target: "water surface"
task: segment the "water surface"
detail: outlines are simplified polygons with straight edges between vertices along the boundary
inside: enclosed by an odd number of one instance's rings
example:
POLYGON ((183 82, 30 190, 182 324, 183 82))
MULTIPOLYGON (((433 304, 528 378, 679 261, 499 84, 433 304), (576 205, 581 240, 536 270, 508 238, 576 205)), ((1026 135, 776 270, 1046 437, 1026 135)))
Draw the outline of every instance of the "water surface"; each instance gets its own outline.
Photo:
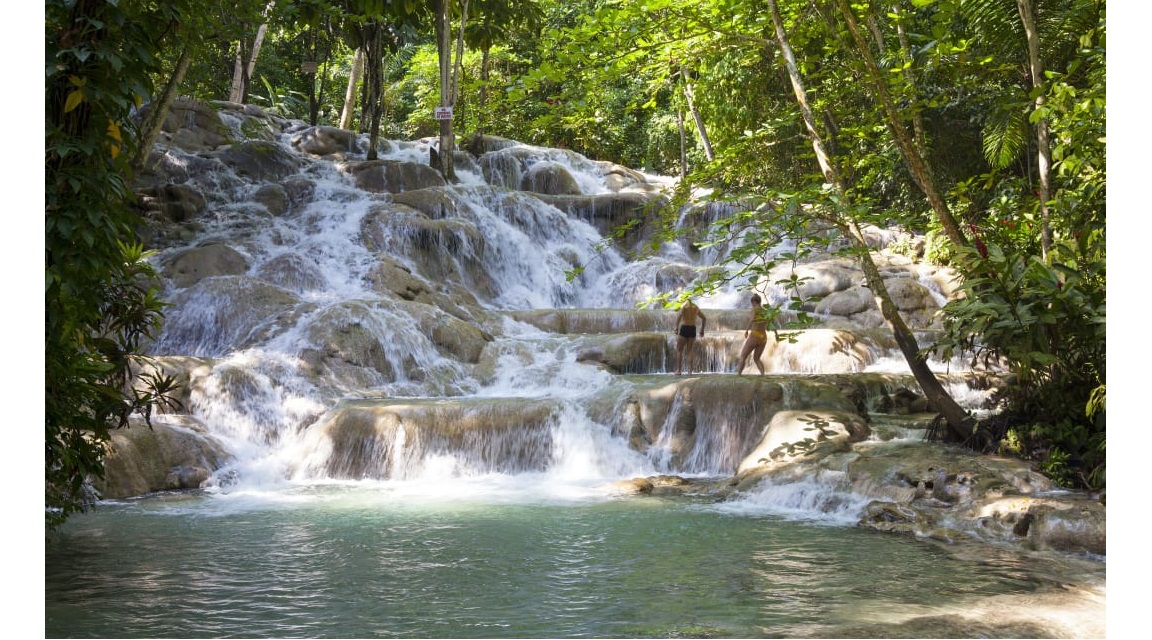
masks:
POLYGON ((48 545, 45 570, 45 630, 48 637, 873 637, 1067 637, 1070 631, 1052 626, 1053 611, 1085 607, 1085 618, 1064 623, 1103 627, 1103 562, 990 548, 964 553, 925 541, 852 527, 721 510, 711 503, 679 498, 629 497, 594 500, 411 499, 382 486, 327 486, 296 489, 268 496, 170 495, 104 505, 94 513, 74 517, 48 545), (1093 602, 1099 603, 1099 620, 1092 620, 1093 602), (1080 592, 1069 604, 1070 585, 1080 592))

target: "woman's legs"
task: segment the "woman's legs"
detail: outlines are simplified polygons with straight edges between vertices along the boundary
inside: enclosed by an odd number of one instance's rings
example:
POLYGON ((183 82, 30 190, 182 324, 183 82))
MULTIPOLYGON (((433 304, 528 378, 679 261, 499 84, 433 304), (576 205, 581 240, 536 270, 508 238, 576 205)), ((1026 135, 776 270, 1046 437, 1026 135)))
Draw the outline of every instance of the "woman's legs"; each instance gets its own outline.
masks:
POLYGON ((766 344, 754 336, 749 336, 742 347, 739 359, 739 365, 736 373, 742 375, 744 369, 750 355, 752 358, 762 376, 765 371, 763 365, 760 359, 766 344))
POLYGON ((760 375, 764 375, 765 371, 763 363, 761 361, 761 357, 766 346, 766 341, 758 341, 753 351, 753 360, 759 370, 760 375))
POLYGON ((751 336, 747 338, 742 346, 739 358, 739 365, 736 374, 741 375, 746 365, 747 359, 752 352, 754 345, 754 338, 751 336))

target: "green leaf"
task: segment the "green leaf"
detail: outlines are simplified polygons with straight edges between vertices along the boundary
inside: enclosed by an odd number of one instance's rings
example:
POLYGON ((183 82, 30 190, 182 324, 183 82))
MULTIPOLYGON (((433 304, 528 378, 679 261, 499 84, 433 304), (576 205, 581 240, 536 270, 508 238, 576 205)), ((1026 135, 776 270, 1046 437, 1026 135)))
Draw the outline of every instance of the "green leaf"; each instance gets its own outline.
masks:
POLYGON ((82 89, 76 89, 68 94, 64 108, 64 112, 67 113, 72 111, 78 107, 84 100, 85 96, 82 89))

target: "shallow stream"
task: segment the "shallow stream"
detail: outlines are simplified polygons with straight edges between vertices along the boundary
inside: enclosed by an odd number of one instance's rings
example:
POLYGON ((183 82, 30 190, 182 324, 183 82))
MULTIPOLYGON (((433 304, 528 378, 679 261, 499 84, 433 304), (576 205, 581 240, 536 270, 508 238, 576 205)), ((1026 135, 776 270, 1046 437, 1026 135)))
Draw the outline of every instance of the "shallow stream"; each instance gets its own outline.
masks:
POLYGON ((1105 562, 1082 558, 1031 554, 991 547, 954 547, 858 528, 839 522, 807 520, 764 512, 763 508, 682 498, 594 496, 593 492, 544 495, 519 478, 513 486, 498 477, 476 480, 475 492, 451 498, 397 483, 301 486, 258 494, 163 495, 104 505, 94 513, 74 517, 46 550, 46 637, 825 637, 1086 637, 1103 635, 1105 562))

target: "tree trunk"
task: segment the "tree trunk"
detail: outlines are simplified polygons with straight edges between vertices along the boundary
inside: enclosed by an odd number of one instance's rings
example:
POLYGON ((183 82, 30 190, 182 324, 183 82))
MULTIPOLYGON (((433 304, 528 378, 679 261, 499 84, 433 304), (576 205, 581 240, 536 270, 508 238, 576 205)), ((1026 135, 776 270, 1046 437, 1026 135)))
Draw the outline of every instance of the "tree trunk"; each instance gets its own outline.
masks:
POLYGON ((369 148, 366 155, 366 160, 377 160, 378 156, 379 129, 382 109, 381 105, 383 76, 382 27, 379 23, 373 22, 367 26, 368 34, 365 47, 366 51, 365 59, 366 67, 366 98, 364 102, 364 113, 362 120, 367 122, 369 135, 369 148))
MULTIPOLYGON (((875 301, 888 325, 914 377, 924 393, 929 405, 943 415, 955 440, 962 441, 968 440, 974 432, 974 419, 955 401, 930 369, 913 333, 904 321, 886 288, 882 277, 869 251, 861 251, 861 263, 867 285, 874 295, 875 301)), ((854 223, 851 230, 859 245, 866 248, 865 240, 854 223)))
MULTIPOLYGON (((435 0, 435 22, 440 78, 440 107, 451 109, 453 96, 450 6, 452 0, 435 0)), ((439 124, 439 137, 438 168, 445 180, 455 181, 452 153, 454 146, 454 138, 451 119, 440 119, 439 124)))
POLYGON ((687 180, 687 139, 684 115, 683 110, 678 108, 676 113, 679 137, 680 178, 682 180, 687 180))
POLYGON ((703 120, 696 106, 694 98, 694 90, 693 86, 689 80, 685 78, 683 89, 689 111, 692 113, 706 156, 709 161, 713 161, 715 157, 703 120))
MULTIPOLYGON (((929 367, 912 332, 904 321, 885 286, 881 275, 856 224, 842 219, 837 213, 838 225, 863 249, 860 253, 860 261, 867 285, 871 290, 878 308, 889 327, 911 371, 929 402, 943 415, 955 437, 963 441, 972 435, 974 422, 964 409, 951 397, 929 367)), ((816 124, 798 68, 784 31, 776 0, 768 0, 775 30, 775 36, 785 62, 796 100, 799 107, 815 153, 826 181, 833 186, 841 202, 847 202, 847 196, 835 166, 828 154, 816 124)))
POLYGON ((489 69, 490 59, 490 46, 485 46, 482 51, 481 56, 480 81, 478 100, 478 107, 476 111, 476 125, 475 138, 479 139, 484 133, 487 116, 487 88, 490 75, 489 69))
POLYGON ((237 49, 234 64, 234 71, 228 101, 235 103, 242 103, 246 90, 247 81, 245 76, 244 51, 246 46, 242 37, 237 43, 237 49))
MULTIPOLYGON (((313 34, 313 44, 312 49, 313 57, 317 64, 322 66, 312 76, 309 94, 309 122, 311 126, 317 126, 327 79, 327 71, 331 55, 331 40, 327 37, 319 38, 313 34), (317 40, 323 41, 322 46, 317 40)), ((315 34, 315 27, 309 29, 315 34)))
MULTIPOLYGON (((264 21, 258 29, 247 65, 245 77, 248 81, 252 78, 257 58, 267 31, 268 24, 264 21)), ((274 2, 270 2, 265 12, 266 17, 273 8, 274 2)))
POLYGON ((137 153, 131 165, 131 171, 134 176, 145 168, 153 145, 178 94, 180 85, 191 63, 190 48, 185 43, 171 76, 160 96, 150 107, 146 120, 142 123, 140 141, 137 153))
POLYGON ((342 129, 350 130, 355 106, 356 86, 359 81, 363 71, 364 65, 364 52, 362 48, 358 48, 355 53, 340 119, 339 126, 342 129))
MULTIPOLYGON (((1036 122, 1038 155, 1039 200, 1041 216, 1041 242, 1042 256, 1046 260, 1051 247, 1051 237, 1050 214, 1048 204, 1051 192, 1050 178, 1051 156, 1048 122, 1046 117, 1040 117, 1036 122)), ((1033 0, 1017 0, 1017 5, 1026 35, 1032 85, 1035 94, 1034 111, 1043 112, 1045 100, 1043 92, 1043 65, 1040 55, 1039 37, 1036 26, 1033 8, 1033 0)))
POLYGON ((271 0, 265 8, 263 15, 265 20, 258 29, 249 58, 245 64, 243 60, 243 40, 238 45, 236 64, 234 71, 233 83, 229 98, 231 102, 246 103, 248 94, 250 82, 254 69, 257 57, 267 30, 267 20, 275 6, 275 0, 271 0))
MULTIPOLYGON (((897 34, 900 45, 901 55, 904 66, 905 81, 911 86, 915 86, 915 80, 912 70, 913 57, 910 42, 901 20, 897 19, 896 24, 897 34)), ((912 118, 914 142, 919 153, 926 156, 926 149, 923 119, 919 108, 913 110, 912 118)), ((894 7, 891 11, 895 12, 900 10, 894 7)))
POLYGON ((458 97, 460 78, 462 76, 464 47, 464 34, 468 16, 469 0, 463 0, 462 4, 460 24, 456 43, 455 62, 454 60, 451 90, 451 105, 455 106, 458 97))

